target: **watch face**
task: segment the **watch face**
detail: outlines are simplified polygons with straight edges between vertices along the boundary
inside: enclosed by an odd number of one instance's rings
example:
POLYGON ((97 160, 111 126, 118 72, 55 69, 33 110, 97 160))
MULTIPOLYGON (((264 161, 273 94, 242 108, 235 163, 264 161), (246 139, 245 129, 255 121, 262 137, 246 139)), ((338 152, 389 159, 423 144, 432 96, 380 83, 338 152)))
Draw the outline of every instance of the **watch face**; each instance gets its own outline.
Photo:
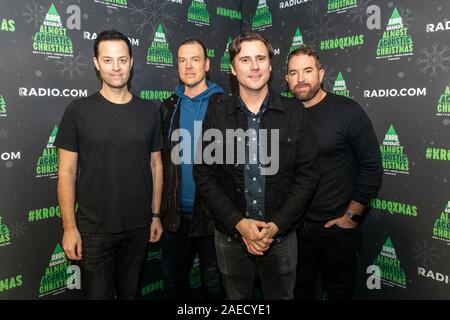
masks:
POLYGON ((358 222, 358 223, 362 221, 363 218, 362 215, 359 215, 355 213, 348 211, 347 210, 346 215, 353 221, 358 222))

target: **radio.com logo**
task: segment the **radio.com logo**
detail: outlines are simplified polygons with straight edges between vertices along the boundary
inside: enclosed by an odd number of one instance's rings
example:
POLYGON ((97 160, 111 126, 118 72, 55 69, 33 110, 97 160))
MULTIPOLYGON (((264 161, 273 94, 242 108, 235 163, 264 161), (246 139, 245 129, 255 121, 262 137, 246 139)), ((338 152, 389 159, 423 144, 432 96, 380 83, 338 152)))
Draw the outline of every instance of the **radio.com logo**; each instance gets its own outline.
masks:
POLYGON ((88 95, 88 89, 68 89, 46 88, 32 88, 18 87, 19 96, 24 97, 72 97, 70 98, 87 97, 88 95))
POLYGON ((382 89, 368 90, 364 90, 364 98, 377 98, 398 97, 405 97, 426 96, 427 94, 427 88, 403 88, 401 89, 382 89))

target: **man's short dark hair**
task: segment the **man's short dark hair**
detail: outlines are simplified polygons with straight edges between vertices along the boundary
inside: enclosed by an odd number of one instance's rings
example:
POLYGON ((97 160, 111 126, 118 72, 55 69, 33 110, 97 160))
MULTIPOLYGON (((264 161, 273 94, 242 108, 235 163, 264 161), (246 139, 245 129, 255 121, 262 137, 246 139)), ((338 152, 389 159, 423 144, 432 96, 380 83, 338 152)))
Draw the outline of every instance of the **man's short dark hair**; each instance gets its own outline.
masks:
POLYGON ((206 47, 203 42, 198 39, 192 38, 184 40, 178 47, 178 51, 181 46, 189 44, 198 44, 202 47, 204 54, 205 59, 209 58, 208 57, 207 55, 207 51, 206 47))
POLYGON ((289 60, 294 56, 305 55, 314 57, 316 66, 318 70, 322 69, 322 65, 320 61, 319 57, 316 51, 311 47, 307 45, 302 44, 300 47, 289 53, 286 65, 288 69, 289 60))
POLYGON ((274 56, 274 51, 268 40, 263 36, 260 34, 256 32, 243 32, 233 39, 228 48, 231 63, 233 63, 234 58, 240 53, 241 49, 241 43, 245 41, 260 41, 264 43, 268 50, 270 59, 271 61, 274 56))
POLYGON ((127 44, 128 50, 130 57, 132 57, 132 52, 131 43, 129 39, 122 33, 114 29, 109 29, 111 30, 105 30, 99 33, 97 37, 94 42, 94 54, 97 59, 98 57, 98 47, 100 42, 105 41, 118 41, 123 40, 127 44))

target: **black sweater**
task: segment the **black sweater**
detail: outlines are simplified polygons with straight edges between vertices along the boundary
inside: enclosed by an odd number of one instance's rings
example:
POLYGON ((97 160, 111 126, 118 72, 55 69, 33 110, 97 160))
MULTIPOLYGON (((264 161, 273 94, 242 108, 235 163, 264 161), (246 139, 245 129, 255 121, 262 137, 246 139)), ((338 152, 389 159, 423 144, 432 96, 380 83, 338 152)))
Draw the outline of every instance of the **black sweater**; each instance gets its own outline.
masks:
POLYGON ((305 217, 308 222, 323 222, 341 216, 345 211, 351 199, 367 206, 370 199, 377 193, 382 181, 382 173, 381 158, 377 138, 370 120, 359 104, 353 100, 328 92, 324 99, 317 104, 306 109, 309 120, 318 141, 320 153, 319 158, 321 170, 321 177, 319 186, 313 197, 305 217))

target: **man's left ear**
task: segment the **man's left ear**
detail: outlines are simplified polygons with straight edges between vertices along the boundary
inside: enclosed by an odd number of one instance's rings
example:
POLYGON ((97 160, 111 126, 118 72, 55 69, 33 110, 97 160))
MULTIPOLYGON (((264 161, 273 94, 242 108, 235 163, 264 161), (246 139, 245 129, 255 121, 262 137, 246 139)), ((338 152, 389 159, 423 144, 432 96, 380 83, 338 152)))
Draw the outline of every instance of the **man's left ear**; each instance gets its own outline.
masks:
POLYGON ((133 58, 131 58, 130 69, 131 70, 133 66, 133 60, 134 62, 133 58))
POLYGON ((320 83, 324 82, 323 81, 324 75, 325 72, 323 68, 322 67, 319 71, 319 75, 320 83))

